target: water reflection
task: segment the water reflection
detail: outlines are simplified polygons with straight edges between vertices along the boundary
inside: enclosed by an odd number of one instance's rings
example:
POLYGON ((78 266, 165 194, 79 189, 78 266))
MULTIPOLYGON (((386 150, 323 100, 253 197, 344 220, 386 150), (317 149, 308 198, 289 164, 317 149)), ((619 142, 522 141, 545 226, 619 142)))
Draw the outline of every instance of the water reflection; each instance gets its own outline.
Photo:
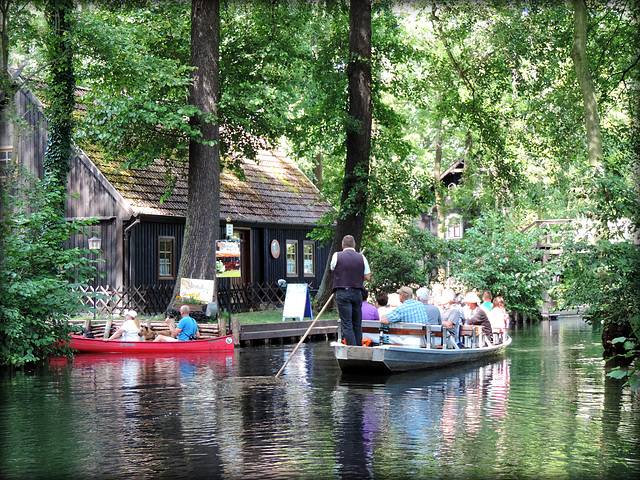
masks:
POLYGON ((523 478, 636 478, 640 470, 640 404, 617 381, 604 377, 598 335, 573 318, 566 321, 519 328, 506 358, 497 362, 375 378, 342 375, 326 343, 304 344, 278 380, 273 377, 293 349, 292 345, 238 349, 231 354, 171 357, 100 355, 82 355, 72 364, 61 361, 31 375, 20 373, 1 377, 4 408, 0 414, 0 477, 5 478, 330 478, 523 478))
POLYGON ((507 400, 509 393, 509 363, 507 359, 490 364, 475 365, 423 372, 416 372, 366 379, 350 375, 342 375, 333 393, 332 406, 336 435, 340 440, 337 451, 338 469, 342 479, 364 474, 372 475, 374 457, 385 449, 404 469, 420 473, 427 464, 437 468, 459 456, 460 439, 464 438, 466 442, 473 442, 489 418, 491 427, 498 431, 507 412, 507 400), (396 445, 403 445, 397 452, 392 451, 396 445))

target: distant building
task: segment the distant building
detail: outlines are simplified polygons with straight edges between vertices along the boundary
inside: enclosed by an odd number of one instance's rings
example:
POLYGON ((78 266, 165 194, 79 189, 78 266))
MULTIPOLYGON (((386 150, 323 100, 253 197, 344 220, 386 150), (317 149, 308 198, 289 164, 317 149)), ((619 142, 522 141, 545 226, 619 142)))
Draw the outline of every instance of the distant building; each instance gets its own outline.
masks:
MULTIPOLYGON (((468 224, 460 213, 454 211, 448 213, 445 219, 444 236, 445 239, 461 239, 464 235, 464 231, 468 224)), ((460 158, 440 174, 440 182, 450 190, 457 188, 461 181, 464 170, 464 158, 460 158)), ((440 226, 438 221, 436 207, 431 211, 423 212, 418 222, 418 226, 422 229, 428 230, 437 237, 440 226)), ((443 198, 445 205, 450 204, 449 198, 443 198)))

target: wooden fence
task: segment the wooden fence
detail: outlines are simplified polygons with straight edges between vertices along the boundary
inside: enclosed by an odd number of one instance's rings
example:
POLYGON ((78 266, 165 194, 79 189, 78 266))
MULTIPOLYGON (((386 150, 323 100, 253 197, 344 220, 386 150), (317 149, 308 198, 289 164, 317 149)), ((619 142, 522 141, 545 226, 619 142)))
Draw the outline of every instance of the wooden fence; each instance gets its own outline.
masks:
MULTIPOLYGON (((173 291, 173 285, 154 285, 148 286, 115 287, 106 286, 96 287, 81 288, 81 300, 87 311, 97 316, 120 314, 127 309, 134 309, 141 315, 155 315, 164 314, 172 299, 173 291)), ((249 283, 247 284, 226 286, 222 285, 218 286, 217 298, 219 311, 229 311, 233 313, 282 308, 287 290, 275 284, 265 284, 249 283)))

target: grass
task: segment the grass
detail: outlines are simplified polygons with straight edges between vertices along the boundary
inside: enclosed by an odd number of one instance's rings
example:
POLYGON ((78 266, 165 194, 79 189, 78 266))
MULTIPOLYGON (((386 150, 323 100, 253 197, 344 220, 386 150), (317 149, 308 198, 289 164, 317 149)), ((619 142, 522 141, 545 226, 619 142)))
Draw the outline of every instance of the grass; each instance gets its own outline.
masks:
MULTIPOLYGON (((237 314, 232 314, 232 317, 238 317, 241 324, 255 324, 266 323, 281 322, 283 310, 281 309, 252 312, 245 312, 237 314)), ((336 311, 326 310, 321 318, 326 319, 337 318, 338 316, 336 311)), ((222 313, 222 315, 228 317, 228 313, 222 313)), ((313 314, 317 315, 318 311, 313 314)), ((291 319, 287 319, 287 321, 291 321, 291 319)), ((305 320, 309 320, 307 317, 305 320)))

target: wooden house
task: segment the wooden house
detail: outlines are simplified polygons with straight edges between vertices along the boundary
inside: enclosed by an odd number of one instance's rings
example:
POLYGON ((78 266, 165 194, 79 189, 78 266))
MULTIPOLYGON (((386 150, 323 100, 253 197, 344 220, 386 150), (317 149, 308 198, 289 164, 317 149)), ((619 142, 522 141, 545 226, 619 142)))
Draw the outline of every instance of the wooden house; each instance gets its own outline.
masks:
MULTIPOLYGON (((461 157, 440 174, 440 182, 446 186, 447 190, 451 190, 458 187, 462 179, 464 168, 464 157, 461 157)), ((448 213, 445 219, 444 239, 459 239, 463 237, 466 222, 459 213, 454 211, 448 213)), ((421 229, 427 229, 433 234, 437 236, 439 227, 437 213, 435 208, 431 212, 423 212, 419 220, 418 224, 421 229)), ((445 203, 448 203, 448 199, 444 198, 445 203)))
MULTIPOLYGON (((91 235, 101 243, 99 270, 104 276, 95 280, 95 285, 107 285, 112 287, 160 285, 170 287, 174 285, 182 248, 187 200, 186 172, 171 171, 178 179, 172 195, 162 202, 167 186, 165 166, 160 160, 143 169, 121 169, 122 165, 104 160, 99 154, 90 156, 77 148, 71 160, 71 171, 68 177, 68 190, 71 197, 67 203, 67 218, 72 219, 98 218, 91 235)), ((260 150, 255 160, 245 160, 243 168, 247 180, 242 180, 227 170, 221 174, 220 223, 219 239, 225 238, 227 218, 233 226, 233 236, 241 241, 241 278, 231 280, 236 283, 274 283, 281 278, 290 283, 306 283, 317 289, 321 281, 329 254, 330 245, 322 247, 307 237, 331 206, 320 198, 319 191, 297 166, 281 152, 260 150)), ((42 105, 31 92, 19 91, 15 97, 17 112, 27 126, 18 131, 4 127, 0 141, 5 157, 17 159, 36 175, 42 178, 42 164, 46 142, 46 123, 42 111, 42 105)), ((70 245, 86 247, 89 235, 75 237, 70 245)))

